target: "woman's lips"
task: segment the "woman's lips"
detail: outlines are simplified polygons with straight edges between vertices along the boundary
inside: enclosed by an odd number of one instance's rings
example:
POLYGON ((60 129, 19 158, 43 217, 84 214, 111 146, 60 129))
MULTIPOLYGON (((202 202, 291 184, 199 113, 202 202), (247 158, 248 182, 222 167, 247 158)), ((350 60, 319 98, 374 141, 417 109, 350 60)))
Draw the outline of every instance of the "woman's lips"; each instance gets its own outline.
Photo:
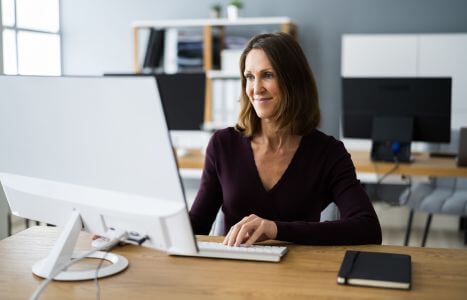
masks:
POLYGON ((272 98, 268 98, 265 97, 261 98, 256 98, 255 101, 264 102, 271 100, 272 100, 272 98))

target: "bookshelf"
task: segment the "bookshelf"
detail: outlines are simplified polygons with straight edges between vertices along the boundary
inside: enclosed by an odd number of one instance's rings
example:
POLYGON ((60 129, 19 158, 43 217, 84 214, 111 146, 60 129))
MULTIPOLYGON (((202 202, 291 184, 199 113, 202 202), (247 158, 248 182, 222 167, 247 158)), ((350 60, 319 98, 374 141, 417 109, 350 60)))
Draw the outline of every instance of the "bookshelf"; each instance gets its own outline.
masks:
POLYGON ((278 31, 286 32, 296 37, 297 35, 297 28, 290 18, 286 17, 259 17, 257 18, 239 18, 235 20, 231 20, 223 18, 217 19, 190 19, 142 21, 136 21, 132 23, 133 39, 133 61, 135 73, 141 73, 142 69, 140 63, 139 35, 141 30, 156 29, 169 29, 198 28, 202 29, 203 59, 203 70, 207 73, 206 82, 206 88, 205 105, 204 120, 207 124, 213 121, 213 107, 212 103, 213 93, 213 80, 223 80, 231 78, 239 78, 239 74, 222 74, 222 71, 213 71, 213 41, 214 31, 220 37, 220 45, 223 45, 224 31, 225 27, 242 26, 267 26, 271 25, 278 26, 278 31))

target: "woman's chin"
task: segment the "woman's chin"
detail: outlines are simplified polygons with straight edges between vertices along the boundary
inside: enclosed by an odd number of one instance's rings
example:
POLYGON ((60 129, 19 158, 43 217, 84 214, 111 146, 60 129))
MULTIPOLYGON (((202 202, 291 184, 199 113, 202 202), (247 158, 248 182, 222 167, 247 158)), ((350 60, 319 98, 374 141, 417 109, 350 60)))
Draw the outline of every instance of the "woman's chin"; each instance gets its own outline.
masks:
POLYGON ((273 117, 274 115, 274 111, 271 109, 267 109, 261 108, 259 109, 255 109, 255 111, 257 115, 260 119, 268 119, 273 117))
POLYGON ((257 113, 257 115, 261 120, 266 121, 272 120, 273 116, 273 114, 271 113, 257 113))

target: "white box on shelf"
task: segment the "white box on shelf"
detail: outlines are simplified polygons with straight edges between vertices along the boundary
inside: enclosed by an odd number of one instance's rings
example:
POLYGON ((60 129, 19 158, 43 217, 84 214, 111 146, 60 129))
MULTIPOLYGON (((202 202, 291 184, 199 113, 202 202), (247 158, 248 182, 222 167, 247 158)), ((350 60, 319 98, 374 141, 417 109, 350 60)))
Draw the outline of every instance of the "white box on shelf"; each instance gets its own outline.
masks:
POLYGON ((239 74, 240 71, 239 68, 240 57, 243 50, 239 49, 225 49, 221 51, 221 70, 224 72, 230 73, 239 74))

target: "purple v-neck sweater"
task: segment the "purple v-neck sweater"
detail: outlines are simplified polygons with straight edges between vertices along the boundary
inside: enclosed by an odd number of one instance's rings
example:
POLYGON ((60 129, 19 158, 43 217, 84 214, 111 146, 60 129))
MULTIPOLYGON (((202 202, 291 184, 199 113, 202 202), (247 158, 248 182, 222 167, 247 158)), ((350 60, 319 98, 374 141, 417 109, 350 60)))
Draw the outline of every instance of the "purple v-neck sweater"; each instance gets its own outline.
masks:
POLYGON ((297 150, 288 167, 280 179, 271 190, 266 191, 258 174, 251 146, 251 140, 243 136, 232 128, 217 131, 213 136, 207 148, 204 168, 199 191, 190 212, 191 223, 196 234, 208 234, 220 206, 225 216, 225 233, 244 217, 253 214, 275 222, 278 228, 277 239, 296 243, 333 245, 344 244, 380 244, 382 239, 380 225, 372 205, 367 195, 356 178, 355 170, 349 154, 344 147, 343 143, 317 130, 303 137, 297 150), (332 201, 338 206, 340 213, 340 220, 324 222, 320 222, 320 213, 332 201))

